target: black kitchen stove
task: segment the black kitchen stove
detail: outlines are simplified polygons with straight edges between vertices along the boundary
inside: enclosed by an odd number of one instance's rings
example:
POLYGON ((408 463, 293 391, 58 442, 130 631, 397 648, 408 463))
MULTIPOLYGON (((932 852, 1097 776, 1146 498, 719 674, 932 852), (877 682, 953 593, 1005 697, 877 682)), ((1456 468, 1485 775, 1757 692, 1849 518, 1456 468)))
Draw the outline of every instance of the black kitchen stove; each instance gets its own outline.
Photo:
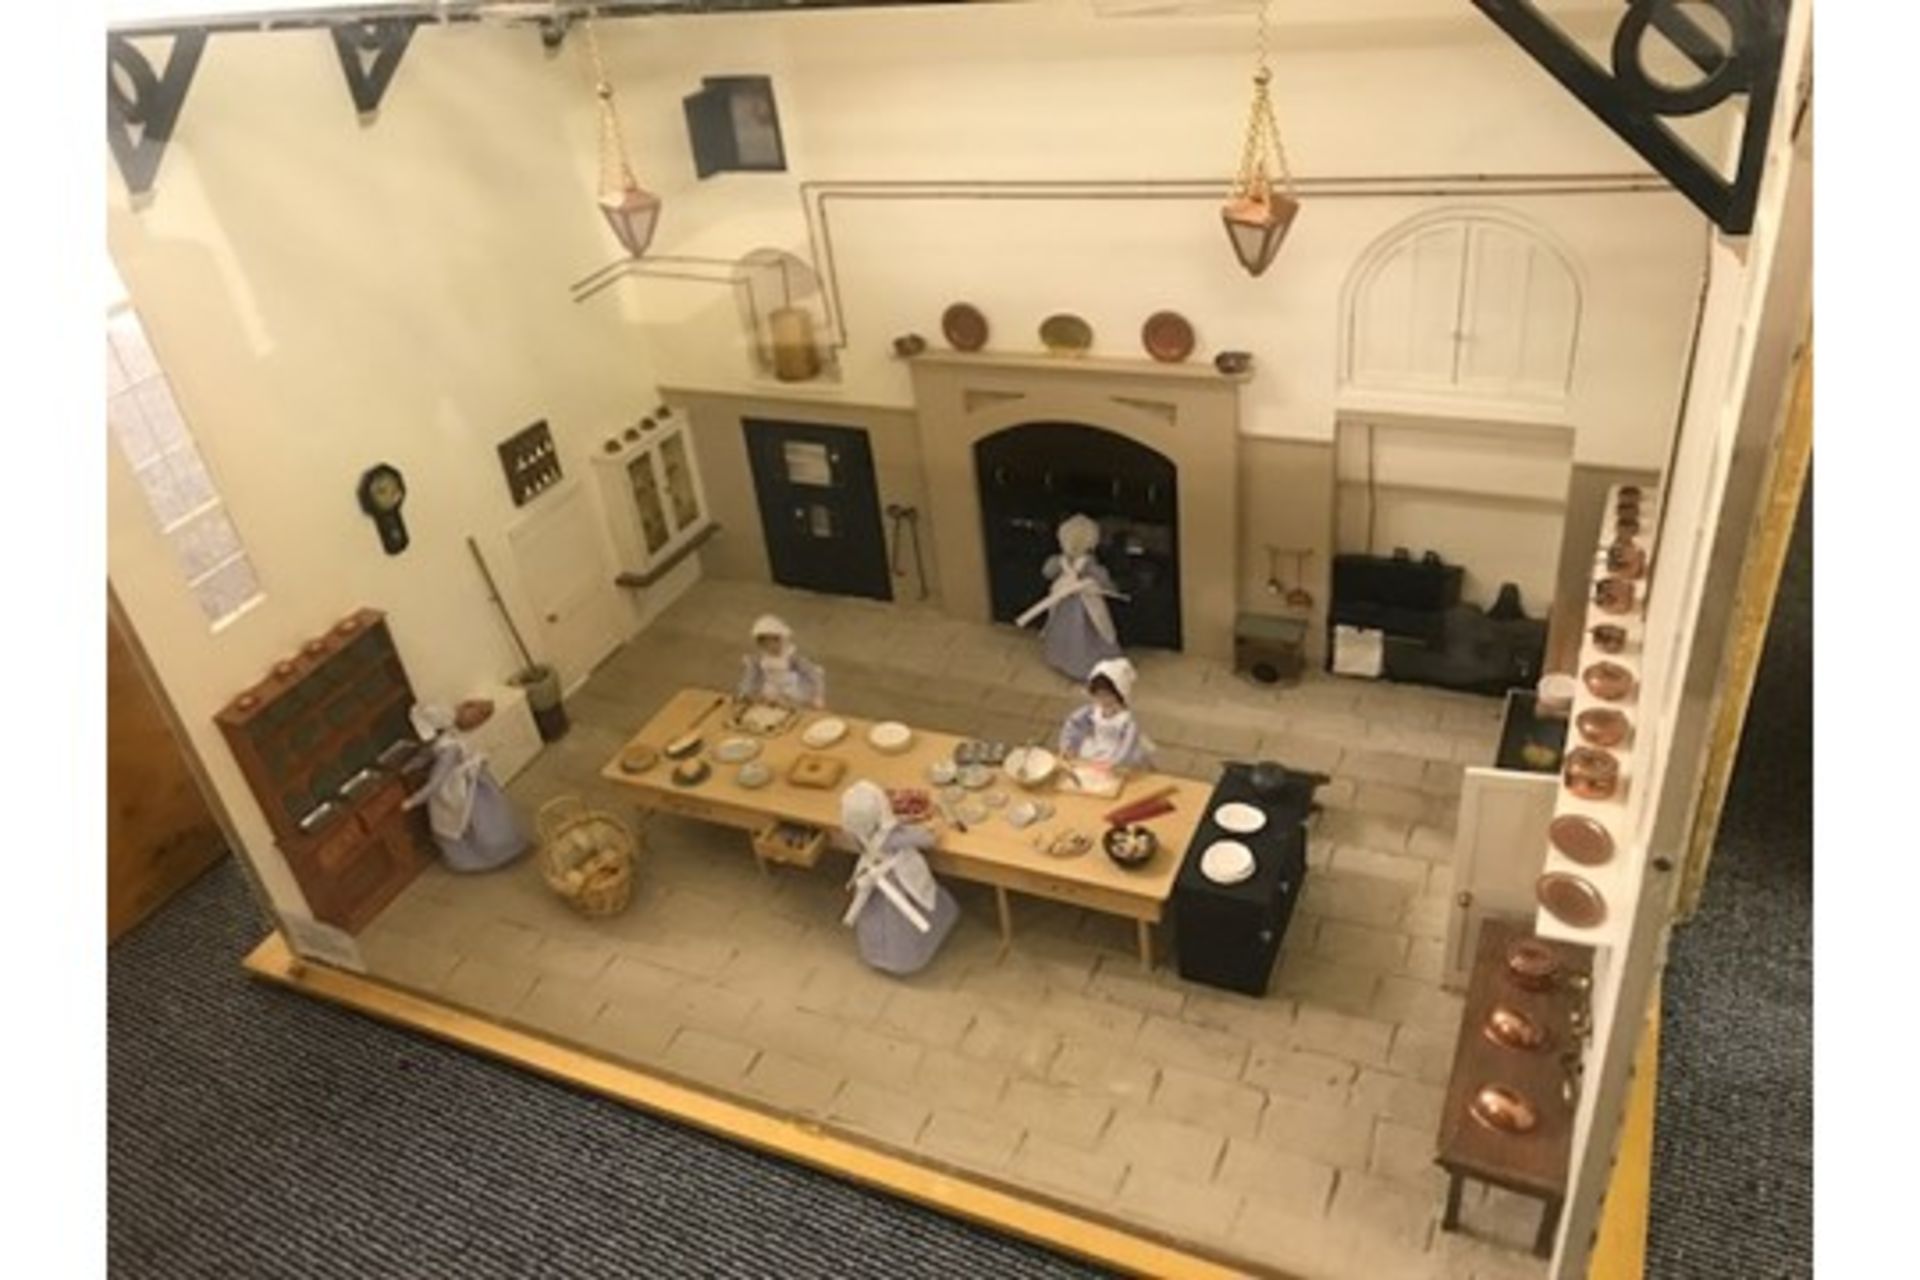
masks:
POLYGON ((1303 887, 1306 871, 1306 822, 1312 811, 1314 789, 1326 780, 1323 776, 1286 770, 1284 785, 1268 793, 1255 786, 1252 765, 1231 762, 1224 768, 1178 873, 1171 897, 1178 968, 1182 978, 1256 996, 1265 996, 1283 936, 1303 887), (1256 866, 1252 875, 1239 883, 1222 886, 1201 873, 1201 855, 1214 842, 1226 839, 1241 841, 1252 852, 1256 866), (1258 832, 1243 835, 1225 831, 1212 817, 1221 805, 1238 800, 1266 812, 1269 821, 1258 832))

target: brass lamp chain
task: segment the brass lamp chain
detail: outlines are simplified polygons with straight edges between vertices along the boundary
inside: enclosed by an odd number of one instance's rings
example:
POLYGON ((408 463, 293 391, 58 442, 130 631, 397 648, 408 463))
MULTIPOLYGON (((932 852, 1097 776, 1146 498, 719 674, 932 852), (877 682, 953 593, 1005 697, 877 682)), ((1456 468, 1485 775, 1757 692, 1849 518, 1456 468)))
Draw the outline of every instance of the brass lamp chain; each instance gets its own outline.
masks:
POLYGON ((600 188, 603 193, 619 192, 638 185, 630 165, 618 115, 614 105, 612 87, 603 62, 591 18, 584 18, 581 23, 586 35, 584 46, 599 106, 600 124, 600 188))
POLYGON ((1258 12, 1256 68, 1253 78, 1254 90, 1234 195, 1243 198, 1264 198, 1271 177, 1277 175, 1285 192, 1292 193, 1292 177, 1270 95, 1270 85, 1268 0, 1260 0, 1258 12))

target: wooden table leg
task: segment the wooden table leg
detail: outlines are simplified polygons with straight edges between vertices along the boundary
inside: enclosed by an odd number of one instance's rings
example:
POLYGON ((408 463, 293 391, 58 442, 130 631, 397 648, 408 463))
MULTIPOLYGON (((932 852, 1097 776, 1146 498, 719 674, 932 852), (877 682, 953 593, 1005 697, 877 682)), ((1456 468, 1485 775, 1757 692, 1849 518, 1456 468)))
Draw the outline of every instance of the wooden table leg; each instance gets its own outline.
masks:
POLYGON ((1143 970, 1151 971, 1154 965, 1151 923, 1143 919, 1137 921, 1137 933, 1140 957, 1143 970))
POLYGON ((1463 1188, 1465 1179, 1460 1173, 1450 1173, 1448 1191, 1441 1226, 1442 1230, 1455 1232, 1458 1228, 1463 1188))
POLYGON ((1545 1200, 1543 1204, 1542 1216, 1534 1247, 1535 1255, 1542 1258, 1551 1258, 1554 1248, 1563 1202, 1559 1200, 1545 1200))
POLYGON ((1012 937, 1012 922, 1009 893, 1003 886, 995 886, 996 899, 1003 951, 1011 945, 1012 937))

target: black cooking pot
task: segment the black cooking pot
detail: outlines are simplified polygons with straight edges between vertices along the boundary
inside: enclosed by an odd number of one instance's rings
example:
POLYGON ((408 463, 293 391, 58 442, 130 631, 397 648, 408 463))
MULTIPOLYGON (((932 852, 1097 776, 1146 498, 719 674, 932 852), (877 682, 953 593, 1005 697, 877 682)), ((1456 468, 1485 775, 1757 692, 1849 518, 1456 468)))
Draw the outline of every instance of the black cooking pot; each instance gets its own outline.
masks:
POLYGON ((1248 773, 1249 784, 1257 795, 1269 805, 1307 806, 1312 803, 1315 790, 1330 781, 1329 775, 1289 769, 1275 761, 1260 761, 1250 767, 1248 773))

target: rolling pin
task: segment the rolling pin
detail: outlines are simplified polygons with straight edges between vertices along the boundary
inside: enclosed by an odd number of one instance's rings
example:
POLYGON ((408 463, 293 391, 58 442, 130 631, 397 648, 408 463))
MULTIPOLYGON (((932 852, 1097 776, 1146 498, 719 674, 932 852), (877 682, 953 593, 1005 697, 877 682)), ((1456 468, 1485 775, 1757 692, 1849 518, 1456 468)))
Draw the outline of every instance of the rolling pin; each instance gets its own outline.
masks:
POLYGON ((1142 818, 1172 811, 1174 807, 1169 799, 1178 788, 1174 785, 1166 785, 1106 813, 1103 818, 1109 825, 1116 826, 1137 822, 1142 818))

